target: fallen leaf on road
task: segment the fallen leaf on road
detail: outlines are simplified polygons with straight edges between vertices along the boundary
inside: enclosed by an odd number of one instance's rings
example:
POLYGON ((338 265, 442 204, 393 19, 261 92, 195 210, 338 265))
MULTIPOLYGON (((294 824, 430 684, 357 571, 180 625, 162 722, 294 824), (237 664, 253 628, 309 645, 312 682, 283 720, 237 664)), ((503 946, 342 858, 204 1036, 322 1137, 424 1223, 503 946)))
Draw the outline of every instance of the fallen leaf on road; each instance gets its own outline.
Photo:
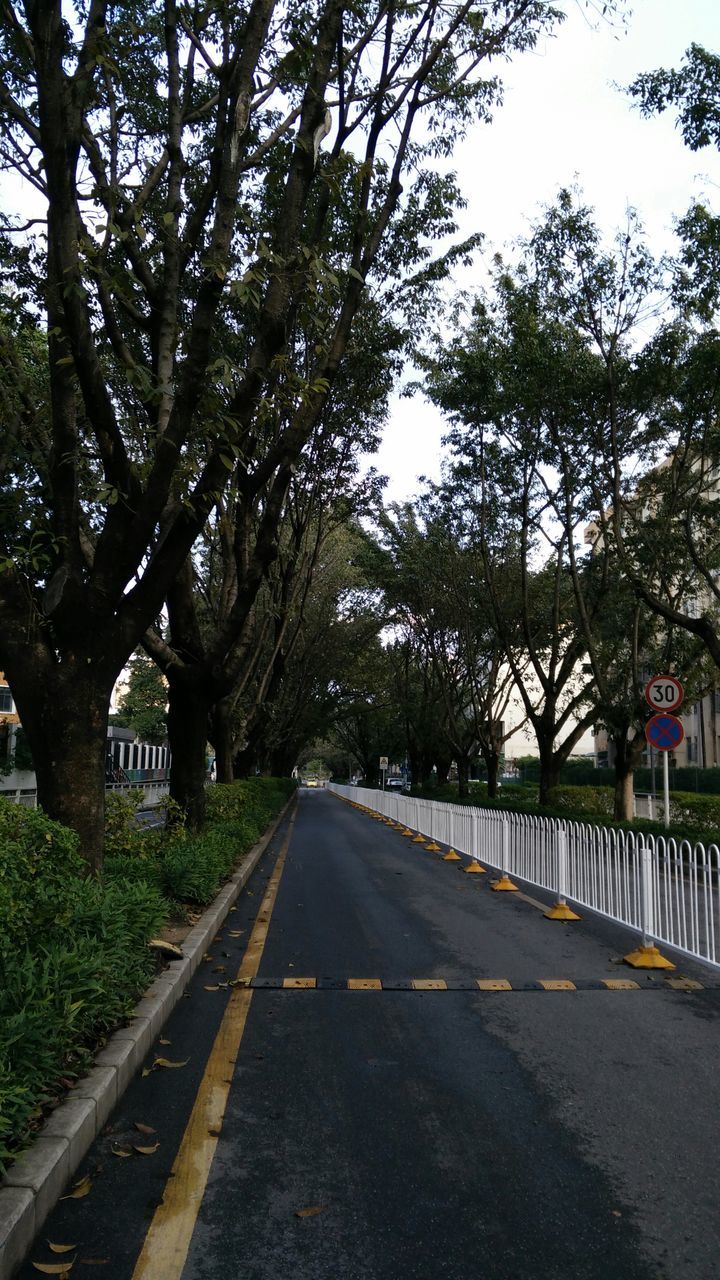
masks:
POLYGON ((55 1264, 45 1264, 34 1262, 32 1264, 35 1269, 44 1274, 60 1276, 67 1275, 74 1264, 75 1259, 55 1264))
POLYGON ((132 1151, 129 1145, 122 1144, 124 1145, 111 1147, 112 1154, 121 1158, 128 1158, 132 1156, 132 1151))
POLYGON ((48 1247, 53 1253, 62 1254, 73 1251, 78 1248, 78 1244, 59 1244, 48 1241, 48 1247))
POLYGON ((157 1057, 153 1064, 153 1068, 157 1067, 170 1068, 180 1068, 185 1066, 189 1062, 189 1058, 182 1061, 172 1061, 162 1057, 157 1057))
POLYGON ((221 965, 213 968, 212 971, 214 973, 226 973, 226 967, 221 965))
POLYGON ((169 1045, 172 1043, 170 1039, 162 1038, 159 1039, 159 1044, 164 1045, 169 1045))
POLYGON ((237 938, 241 936, 246 930, 236 930, 234 931, 229 931, 229 937, 233 938, 237 938))
POLYGON ((209 962, 214 960, 214 957, 210 954, 209 953, 205 953, 202 958, 204 962, 205 961, 209 962))
POLYGON ((614 1209, 610 1212, 612 1212, 613 1216, 620 1217, 622 1217, 622 1212, 614 1209))
POLYGON ((80 1264, 86 1266, 92 1266, 109 1265, 111 1259, 107 1258, 84 1258, 80 1260, 80 1264))
POLYGON ((157 1132, 154 1128, 141 1122, 134 1122, 134 1128, 139 1132, 146 1135, 151 1135, 157 1132))
POLYGON ((207 985, 203 988, 209 992, 215 992, 220 989, 218 985, 207 985))
POLYGON ((78 1199, 82 1198, 88 1194, 92 1185, 91 1178, 87 1175, 73 1185, 72 1190, 65 1196, 61 1197, 61 1201, 70 1198, 78 1199))
POLYGON ((139 1153, 145 1155, 150 1155, 155 1153, 159 1147, 160 1144, 158 1140, 154 1145, 148 1146, 143 1146, 134 1144, 134 1150, 139 1153))
POLYGON ((294 1216, 301 1218, 305 1218, 317 1215, 326 1209, 327 1206, 323 1205, 315 1205, 294 1211, 294 1216))

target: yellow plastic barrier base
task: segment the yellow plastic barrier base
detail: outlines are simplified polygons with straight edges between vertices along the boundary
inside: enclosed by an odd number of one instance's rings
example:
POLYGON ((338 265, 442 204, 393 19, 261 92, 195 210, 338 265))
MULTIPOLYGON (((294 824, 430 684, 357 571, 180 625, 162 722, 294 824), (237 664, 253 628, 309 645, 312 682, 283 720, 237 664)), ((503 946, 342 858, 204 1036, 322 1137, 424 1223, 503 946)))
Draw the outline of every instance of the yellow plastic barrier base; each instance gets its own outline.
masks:
POLYGON ((677 967, 662 955, 655 945, 646 945, 639 947, 624 957, 624 962, 634 968, 655 969, 673 970, 677 967))
POLYGON ((425 845, 426 851, 433 852, 441 852, 441 846, 434 842, 431 842, 425 845))
POLYGON ((487 869, 482 866, 476 861, 472 861, 462 868, 463 872, 467 874, 485 874, 487 869))
POLYGON ((413 839, 413 843, 425 843, 426 837, 418 833, 413 839))
POLYGON ((451 849, 444 855, 443 860, 446 861, 461 861, 460 856, 453 850, 455 849, 451 849))
POLYGON ((491 887, 493 891, 518 891, 518 886, 511 881, 507 875, 503 875, 500 879, 492 883, 491 887))
POLYGON ((579 921, 582 917, 573 911, 566 902, 558 901, 549 910, 544 913, 544 917, 551 920, 572 921, 579 921))
POLYGON ((414 837, 415 833, 411 829, 407 828, 400 833, 405 837, 409 837, 410 838, 414 837))

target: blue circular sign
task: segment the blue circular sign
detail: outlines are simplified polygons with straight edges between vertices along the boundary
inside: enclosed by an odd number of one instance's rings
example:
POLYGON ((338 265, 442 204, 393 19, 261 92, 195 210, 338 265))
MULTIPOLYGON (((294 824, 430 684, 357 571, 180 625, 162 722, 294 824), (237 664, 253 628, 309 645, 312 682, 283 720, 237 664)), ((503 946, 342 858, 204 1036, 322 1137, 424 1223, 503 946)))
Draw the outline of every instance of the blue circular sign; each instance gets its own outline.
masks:
POLYGON ((682 723, 676 716, 666 713, 653 715, 645 725, 645 735, 648 743, 656 749, 662 751, 671 751, 678 747, 684 739, 684 729, 682 723))

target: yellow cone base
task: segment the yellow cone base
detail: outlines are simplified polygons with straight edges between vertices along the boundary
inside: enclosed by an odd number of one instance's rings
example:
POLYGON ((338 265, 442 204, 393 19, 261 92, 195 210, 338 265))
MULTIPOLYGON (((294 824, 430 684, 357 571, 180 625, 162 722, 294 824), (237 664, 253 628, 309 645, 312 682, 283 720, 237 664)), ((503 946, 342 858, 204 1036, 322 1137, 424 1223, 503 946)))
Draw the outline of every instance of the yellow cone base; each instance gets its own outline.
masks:
POLYGON ((657 969, 673 970, 677 967, 662 955, 656 946, 652 945, 639 947, 624 957, 624 962, 634 968, 657 969))
POLYGON ((414 836, 413 843, 425 843, 426 837, 418 833, 418 834, 414 836))
POLYGON ((463 872, 466 874, 485 874, 487 870, 476 861, 472 861, 462 868, 463 872))
POLYGON ((446 861, 461 861, 460 857, 452 848, 444 855, 443 860, 446 861))
POLYGON ((414 834, 413 831, 407 828, 400 833, 405 837, 413 838, 414 834))
POLYGON ((549 910, 544 913, 544 917, 552 920, 577 921, 583 918, 573 911, 566 902, 558 901, 549 910))
POLYGON ((518 891, 518 886, 513 883, 507 875, 503 875, 500 879, 492 883, 491 887, 493 891, 518 891))
POLYGON ((441 846, 434 842, 429 842, 425 847, 426 851, 433 852, 441 852, 441 846))

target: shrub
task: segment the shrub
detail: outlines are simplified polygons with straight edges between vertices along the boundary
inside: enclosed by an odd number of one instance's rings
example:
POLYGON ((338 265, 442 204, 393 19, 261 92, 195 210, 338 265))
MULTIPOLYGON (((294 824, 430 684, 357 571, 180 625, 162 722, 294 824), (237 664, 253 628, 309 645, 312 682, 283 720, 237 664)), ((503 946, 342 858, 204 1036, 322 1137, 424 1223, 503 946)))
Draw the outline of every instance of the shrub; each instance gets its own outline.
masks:
POLYGON ((85 864, 78 851, 79 842, 76 834, 46 817, 42 811, 26 808, 0 798, 0 957, 23 946, 28 937, 53 925, 67 923, 72 906, 75 880, 83 875, 85 864))
POLYGON ((553 809, 580 817, 585 814, 612 816, 614 804, 614 791, 612 787, 598 786, 574 786, 562 785, 549 789, 549 803, 553 809))
POLYGON ((152 975, 155 961, 145 943, 167 917, 167 904, 156 889, 123 881, 110 885, 79 879, 72 881, 72 908, 62 927, 50 925, 43 934, 0 960, 0 1167, 26 1135, 30 1120, 39 1117, 38 1106, 57 1090, 62 1075, 76 1075, 87 1064, 96 1038, 125 1018, 152 975))
POLYGON ((0 800, 0 1173, 42 1117, 42 1107, 62 1091, 62 1078, 78 1076, 89 1063, 99 1040, 127 1016, 152 976, 156 961, 146 943, 178 903, 207 903, 240 854, 255 842, 293 790, 293 784, 279 779, 256 779, 208 789, 208 810, 213 823, 202 834, 190 836, 179 823, 166 832, 137 826, 134 801, 117 795, 108 796, 108 830, 103 879, 96 881, 83 878, 85 870, 75 834, 37 812, 0 800))

